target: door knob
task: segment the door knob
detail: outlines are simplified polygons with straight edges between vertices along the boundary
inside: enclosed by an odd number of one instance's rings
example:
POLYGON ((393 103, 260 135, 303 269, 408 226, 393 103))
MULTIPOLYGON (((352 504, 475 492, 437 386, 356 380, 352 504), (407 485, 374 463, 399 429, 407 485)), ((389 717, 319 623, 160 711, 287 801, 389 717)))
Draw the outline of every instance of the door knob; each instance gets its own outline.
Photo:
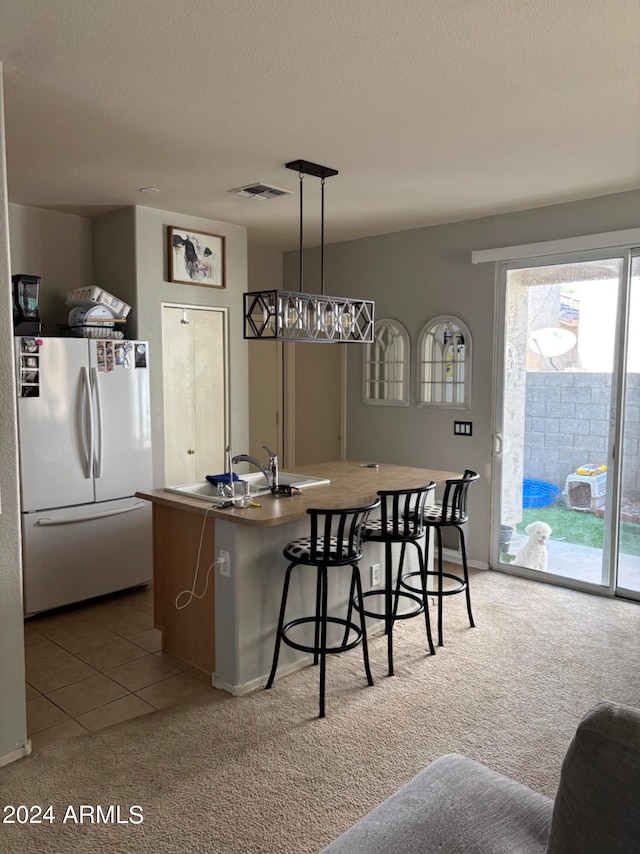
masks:
POLYGON ((193 455, 196 452, 194 448, 189 448, 187 452, 189 455, 193 455))

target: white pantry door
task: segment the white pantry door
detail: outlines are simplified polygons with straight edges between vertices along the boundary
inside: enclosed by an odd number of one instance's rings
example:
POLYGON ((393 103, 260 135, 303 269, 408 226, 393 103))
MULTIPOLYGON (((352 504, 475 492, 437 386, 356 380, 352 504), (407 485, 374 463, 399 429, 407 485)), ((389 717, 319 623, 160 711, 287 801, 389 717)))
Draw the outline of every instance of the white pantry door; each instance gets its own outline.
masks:
POLYGON ((203 480, 208 475, 225 471, 225 449, 228 442, 228 394, 227 309, 169 305, 162 305, 165 467, 165 485, 176 485, 203 480))

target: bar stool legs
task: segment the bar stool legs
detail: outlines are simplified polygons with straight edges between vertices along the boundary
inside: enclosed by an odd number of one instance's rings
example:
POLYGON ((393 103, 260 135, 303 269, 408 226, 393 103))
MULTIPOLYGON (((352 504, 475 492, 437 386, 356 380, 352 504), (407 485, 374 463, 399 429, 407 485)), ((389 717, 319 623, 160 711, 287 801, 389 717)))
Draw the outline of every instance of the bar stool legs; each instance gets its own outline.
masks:
MULTIPOLYGON (((359 605, 359 612, 362 635, 362 642, 364 665, 368 683, 369 686, 373 686, 374 682, 371 671, 369 661, 367 632, 366 631, 366 620, 363 603, 363 593, 360 572, 357 564, 354 568, 354 576, 359 605)), ((353 596, 350 596, 349 605, 349 613, 352 613, 353 601, 353 596)))
MULTIPOLYGON (((411 596, 419 605, 408 615, 398 616, 398 605, 401 596, 408 596, 401 591, 402 571, 407 542, 402 543, 400 559, 395 588, 393 591, 392 570, 392 542, 385 542, 385 632, 387 639, 388 675, 394 676, 393 645, 393 625, 400 618, 415 616, 422 610, 425 614, 426 632, 430 653, 435 656, 435 650, 432 639, 429 615, 427 608, 422 606, 417 597, 411 596)), ((423 589, 425 589, 426 581, 424 574, 424 564, 421 550, 418 545, 417 550, 420 569, 420 575, 423 579, 423 589)), ((423 595, 422 602, 427 604, 427 600, 423 595)))
MULTIPOLYGON (((435 650, 433 642, 428 608, 429 606, 427 584, 427 575, 424 558, 422 551, 419 547, 418 550, 419 569, 421 584, 421 593, 423 604, 423 611, 425 619, 426 632, 430 653, 435 656, 435 650)), ((402 574, 400 569, 398 576, 397 586, 399 591, 402 581, 402 574)))
MULTIPOLYGON (((437 569, 424 572, 424 576, 437 576, 437 589, 429 591, 429 595, 437 597, 438 603, 438 646, 443 646, 443 600, 445 596, 455 595, 464 591, 466 595, 466 603, 470 626, 475 627, 471 606, 465 537, 462 525, 468 521, 468 511, 467 506, 469 486, 479 479, 479 473, 466 469, 462 477, 448 479, 445 483, 445 489, 441 502, 425 508, 424 519, 426 529, 425 546, 425 561, 428 557, 431 528, 435 529, 437 540, 437 569), (442 557, 442 527, 454 528, 458 530, 462 561, 462 575, 444 572, 442 557), (444 578, 455 582, 457 586, 444 588, 444 578)), ((419 592, 405 580, 418 574, 414 572, 406 575, 402 581, 402 586, 409 591, 419 592)))
MULTIPOLYGON (((428 609, 428 601, 426 597, 427 585, 427 577, 422 550, 418 543, 414 542, 418 555, 419 571, 410 575, 419 575, 421 582, 421 589, 410 588, 410 592, 400 589, 408 586, 403 583, 403 566, 407 542, 413 542, 409 540, 402 543, 400 558, 395 587, 393 581, 392 541, 385 541, 385 582, 384 595, 385 599, 384 614, 372 611, 364 610, 365 615, 372 617, 384 617, 387 642, 388 676, 394 676, 393 637, 393 624, 400 619, 409 619, 423 612, 425 620, 426 634, 430 653, 435 656, 435 648, 433 642, 428 609), (398 614, 398 607, 401 596, 416 602, 416 607, 409 612, 398 614)), ((376 591, 368 591, 364 596, 376 596, 376 591)), ((356 605, 361 604, 362 600, 357 598, 356 605)))
MULTIPOLYGON (((462 578, 452 573, 443 572, 442 549, 442 532, 440 526, 428 526, 425 541, 425 554, 428 554, 430 527, 434 528, 437 540, 437 570, 424 572, 424 577, 433 576, 437 579, 437 590, 427 591, 427 595, 435 596, 437 600, 438 616, 438 646, 443 646, 443 601, 445 596, 454 595, 464 591, 466 596, 466 604, 470 626, 475 627, 471 604, 465 540, 462 528, 456 528, 459 532, 463 574, 462 578), (444 579, 448 579, 457 583, 457 586, 446 589, 444 587, 444 579)), ((411 590, 416 590, 411 586, 406 584, 403 579, 403 586, 411 590)), ((404 578, 408 578, 417 573, 411 573, 404 578)))
MULTIPOLYGON (((274 681, 278 662, 280 647, 280 643, 282 636, 290 578, 292 570, 296 565, 291 563, 286 570, 278 622, 276 637, 276 642, 270 675, 266 684, 265 689, 270 689, 274 681)), ((314 665, 317 664, 317 653, 319 633, 319 615, 320 591, 320 578, 318 574, 316 605, 316 637, 315 641, 316 651, 314 655, 314 665)))
POLYGON ((385 633, 387 637, 388 673, 389 676, 394 675, 393 660, 393 625, 394 619, 397 613, 398 596, 395 597, 395 604, 392 600, 392 577, 391 542, 386 542, 385 547, 385 633))
POLYGON ((421 542, 425 532, 424 514, 426 501, 436 488, 435 481, 423 486, 405 490, 380 490, 377 494, 380 500, 380 519, 367 520, 364 530, 363 541, 380 545, 384 544, 385 583, 384 590, 370 590, 364 593, 364 598, 384 595, 384 611, 363 610, 366 616, 383 619, 387 638, 388 676, 394 675, 393 647, 393 627, 396 620, 409 619, 424 611, 426 631, 430 654, 435 654, 431 632, 426 591, 426 577, 421 542), (421 589, 409 588, 403 581, 403 570, 407 543, 413 544, 418 552, 419 572, 410 574, 420 575, 421 589), (395 586, 393 582, 393 560, 392 547, 394 543, 402 545, 395 586), (398 608, 401 597, 412 602, 412 609, 399 613, 398 608))
POLYGON ((349 650, 362 643, 365 672, 369 687, 374 684, 369 662, 365 615, 362 603, 362 587, 360 573, 357 563, 351 564, 352 570, 348 609, 346 619, 328 616, 328 587, 327 566, 321 564, 317 568, 315 617, 303 617, 284 624, 291 572, 299 564, 291 563, 286 572, 278 623, 275 647, 271 670, 265 689, 271 689, 275 678, 281 642, 301 651, 312 652, 314 665, 320 665, 319 684, 319 717, 324 718, 326 714, 325 705, 326 663, 327 655, 349 650), (296 626, 314 622, 314 646, 309 646, 298 643, 290 638, 287 633, 296 626), (328 647, 327 629, 330 622, 344 627, 345 631, 341 643, 332 647, 328 647), (352 620, 355 599, 360 623, 359 628, 352 620), (354 631, 356 638, 349 642, 349 636, 354 631))
POLYGON ((345 508, 306 508, 310 519, 310 531, 308 536, 300 537, 288 543, 283 550, 283 555, 290 561, 286 572, 278 621, 273 661, 266 688, 271 689, 276 675, 281 641, 299 651, 312 654, 314 665, 320 664, 319 693, 319 717, 325 717, 326 656, 330 654, 345 652, 362 643, 364 662, 368 685, 374 685, 369 663, 365 613, 362 601, 362 586, 358 563, 363 555, 363 529, 370 512, 381 504, 378 498, 368 504, 345 508), (294 568, 306 566, 316 568, 316 598, 313 616, 306 616, 284 623, 291 575, 294 568), (346 618, 328 615, 328 572, 341 576, 347 567, 351 567, 350 586, 346 618), (290 633, 297 627, 313 625, 313 645, 297 642, 290 633), (328 626, 331 622, 344 630, 341 642, 329 645, 328 626), (359 626, 352 619, 355 598, 359 619, 359 626))
POLYGON ((468 615, 471 627, 475 627, 475 624, 472 613, 471 604, 468 572, 466 550, 465 539, 463 531, 459 529, 460 537, 461 553, 462 557, 465 589, 467 607, 468 615))
POLYGON ((327 573, 325 565, 318 568, 318 574, 321 578, 321 606, 320 623, 321 627, 320 648, 320 668, 319 691, 319 717, 325 717, 325 692, 326 670, 327 632, 327 573))

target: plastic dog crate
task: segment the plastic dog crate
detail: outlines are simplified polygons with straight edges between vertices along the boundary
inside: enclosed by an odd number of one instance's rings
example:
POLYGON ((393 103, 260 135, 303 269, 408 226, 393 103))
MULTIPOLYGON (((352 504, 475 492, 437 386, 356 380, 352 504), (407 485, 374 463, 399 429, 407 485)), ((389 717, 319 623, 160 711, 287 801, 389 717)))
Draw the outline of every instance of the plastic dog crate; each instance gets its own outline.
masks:
POLYGON ((580 475, 576 473, 570 474, 566 479, 564 495, 567 507, 576 510, 594 512, 605 504, 607 472, 596 475, 580 475))

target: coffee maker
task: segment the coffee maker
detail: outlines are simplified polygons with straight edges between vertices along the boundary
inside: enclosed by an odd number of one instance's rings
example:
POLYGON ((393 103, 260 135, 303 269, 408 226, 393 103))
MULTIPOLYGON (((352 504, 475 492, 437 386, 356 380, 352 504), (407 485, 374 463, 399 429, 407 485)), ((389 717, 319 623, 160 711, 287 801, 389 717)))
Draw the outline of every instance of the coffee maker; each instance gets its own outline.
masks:
POLYGON ((12 275, 13 298, 14 335, 26 336, 37 335, 41 333, 42 327, 38 305, 40 281, 42 277, 22 274, 12 275))

